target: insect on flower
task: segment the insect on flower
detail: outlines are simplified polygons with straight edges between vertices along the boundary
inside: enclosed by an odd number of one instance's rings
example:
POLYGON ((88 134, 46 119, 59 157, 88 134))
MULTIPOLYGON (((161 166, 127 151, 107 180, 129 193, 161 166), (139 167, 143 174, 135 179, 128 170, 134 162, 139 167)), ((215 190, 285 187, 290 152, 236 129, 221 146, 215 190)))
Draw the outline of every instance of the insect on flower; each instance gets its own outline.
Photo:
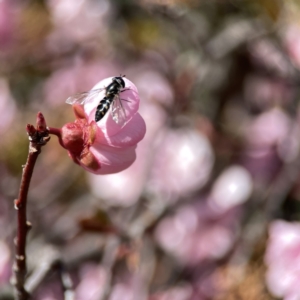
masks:
POLYGON ((99 93, 105 90, 105 95, 103 99, 99 103, 96 110, 95 115, 95 121, 97 122, 101 120, 105 115, 111 107, 111 112, 113 120, 118 124, 122 126, 127 123, 126 113, 123 107, 121 100, 128 101, 128 100, 120 98, 120 93, 126 90, 125 87, 125 82, 122 78, 126 75, 121 75, 112 78, 112 82, 106 87, 85 92, 73 95, 66 100, 66 103, 71 104, 80 104, 82 105, 92 100, 99 95, 99 93))
POLYGON ((140 101, 139 93, 136 86, 124 76, 106 78, 97 83, 91 91, 86 93, 78 94, 67 99, 67 103, 71 104, 76 118, 74 122, 70 122, 64 125, 60 132, 60 143, 68 152, 73 161, 88 171, 95 174, 110 174, 122 171, 129 167, 136 160, 136 149, 138 142, 142 140, 146 131, 146 127, 145 122, 138 112, 140 101), (100 110, 100 121, 95 121, 99 113, 100 110), (111 112, 107 113, 109 109, 111 112))

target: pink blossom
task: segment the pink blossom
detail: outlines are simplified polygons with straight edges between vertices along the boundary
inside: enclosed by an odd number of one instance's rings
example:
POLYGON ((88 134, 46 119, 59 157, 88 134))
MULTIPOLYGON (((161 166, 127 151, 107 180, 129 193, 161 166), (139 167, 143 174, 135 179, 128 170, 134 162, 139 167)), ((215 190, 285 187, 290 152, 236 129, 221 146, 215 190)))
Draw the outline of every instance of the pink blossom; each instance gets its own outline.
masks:
POLYGON ((235 206, 243 203, 248 200, 248 199, 251 194, 253 187, 252 179, 250 173, 246 169, 242 167, 237 165, 233 165, 228 168, 222 172, 222 174, 218 177, 213 186, 211 196, 209 200, 209 204, 217 211, 223 212, 235 206))
POLYGON ((285 111, 279 108, 273 108, 249 120, 243 121, 241 128, 241 132, 246 141, 246 150, 244 153, 243 162, 242 164, 251 172, 255 179, 261 183, 264 180, 270 180, 276 173, 279 169, 281 161, 293 161, 297 156, 299 145, 299 130, 297 124, 293 123, 292 119, 287 115, 285 111))
POLYGON ((15 42, 16 36, 16 22, 17 16, 16 12, 15 5, 12 1, 7 0, 3 0, 1 1, 0 2, 0 43, 1 51, 6 50, 11 50, 14 40, 15 42))
POLYGON ((182 129, 169 129, 162 133, 161 137, 162 139, 158 147, 156 152, 150 177, 147 187, 149 191, 159 195, 163 195, 166 201, 174 201, 179 197, 193 192, 204 186, 208 179, 214 162, 214 154, 211 146, 207 138, 197 131, 190 128, 182 129))
POLYGON ((293 223, 279 220, 271 223, 269 230, 269 239, 265 256, 265 262, 267 266, 266 280, 269 291, 275 296, 286 300, 299 299, 300 295, 299 285, 300 271, 300 223, 293 223))
POLYGON ((278 108, 274 108, 260 115, 251 121, 245 129, 245 133, 248 143, 254 147, 266 148, 271 147, 274 145, 278 146, 277 145, 285 141, 287 135, 291 125, 291 121, 288 115, 282 110, 278 108))
POLYGON ((75 2, 71 0, 47 0, 47 5, 51 15, 54 28, 52 33, 49 38, 48 46, 52 48, 57 47, 54 42, 60 39, 59 44, 65 40, 81 42, 94 38, 98 39, 105 37, 108 28, 107 21, 111 12, 111 7, 110 2, 106 0, 96 1, 88 1, 84 0, 75 2))
POLYGON ((187 300, 191 299, 191 298, 193 291, 191 286, 187 284, 180 284, 182 285, 175 286, 165 291, 161 291, 154 294, 150 297, 150 300, 171 300, 169 299, 176 300, 187 300))
POLYGON ((137 299, 142 300, 146 300, 147 298, 146 296, 147 292, 146 292, 144 287, 144 283, 142 279, 142 276, 138 276, 138 274, 137 273, 133 274, 125 273, 122 277, 120 275, 120 282, 119 282, 112 287, 111 293, 109 297, 109 300, 120 300, 118 299, 127 300, 135 300, 137 299), (126 276, 125 278, 121 278, 125 276, 124 275, 126 276))
POLYGON ((16 107, 15 102, 10 92, 9 85, 7 80, 3 78, 0 78, 0 111, 4 112, 6 112, 2 114, 0 126, 0 133, 6 131, 8 127, 12 122, 15 119, 17 111, 16 107))
POLYGON ((280 105, 284 104, 285 105, 290 103, 293 96, 293 91, 283 80, 279 79, 274 80, 264 76, 251 75, 246 78, 244 90, 244 94, 246 101, 256 108, 260 110, 264 110, 278 104, 280 105))
MULTIPOLYGON (((125 90, 121 93, 122 103, 126 116, 126 124, 118 124, 114 121, 110 112, 111 108, 100 121, 95 122, 95 111, 100 101, 105 95, 105 89, 92 97, 81 106, 75 103, 73 106, 76 117, 75 122, 64 125, 61 131, 61 143, 69 152, 69 156, 77 163, 90 172, 97 174, 109 174, 118 172, 127 168, 135 161, 136 157, 135 149, 138 142, 144 137, 146 130, 145 122, 138 112, 139 105, 139 95, 136 87, 129 79, 124 78, 125 84, 125 90)), ((106 87, 112 82, 112 78, 107 78, 98 83, 93 89, 98 89, 106 87)))
POLYGON ((10 250, 7 244, 2 240, 0 240, 0 287, 2 283, 7 283, 10 276, 10 261, 11 255, 10 250))
POLYGON ((76 300, 96 300, 101 298, 104 292, 104 289, 108 275, 104 268, 98 266, 98 265, 89 264, 83 266, 80 270, 80 282, 76 289, 76 300))
POLYGON ((290 26, 286 29, 285 34, 283 37, 287 51, 288 51, 291 58, 295 64, 299 69, 300 65, 300 27, 295 25, 291 26, 290 26))
POLYGON ((151 70, 142 70, 142 74, 139 70, 135 70, 135 73, 140 75, 134 80, 139 88, 140 96, 141 94, 142 98, 157 104, 161 104, 165 106, 171 106, 174 100, 173 90, 169 83, 164 76, 163 76, 158 72, 151 70), (151 88, 148 87, 151 82, 151 88))
POLYGON ((173 216, 169 216, 163 219, 158 225, 155 232, 156 241, 168 252, 174 255, 182 264, 193 265, 207 259, 217 259, 223 257, 229 250, 235 239, 235 228, 236 216, 234 211, 224 214, 215 213, 210 207, 205 204, 203 205, 187 205, 179 208, 173 216))

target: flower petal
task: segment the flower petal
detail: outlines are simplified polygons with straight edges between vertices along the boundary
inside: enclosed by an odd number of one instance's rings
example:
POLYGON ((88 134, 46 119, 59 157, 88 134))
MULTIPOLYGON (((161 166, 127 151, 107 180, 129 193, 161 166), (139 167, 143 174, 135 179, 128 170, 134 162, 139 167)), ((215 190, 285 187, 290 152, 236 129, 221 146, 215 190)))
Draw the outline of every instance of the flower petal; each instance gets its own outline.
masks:
POLYGON ((87 169, 91 172, 97 174, 109 174, 119 172, 127 168, 134 162, 136 158, 136 154, 135 152, 136 146, 129 147, 125 148, 119 148, 111 147, 100 144, 96 144, 90 147, 90 152, 94 155, 97 160, 101 162, 101 167, 98 171, 87 169))
MULTIPOLYGON (((135 85, 131 81, 124 77, 125 87, 124 91, 121 91, 120 96, 121 102, 125 112, 127 123, 135 115, 138 110, 140 101, 137 89, 135 85)), ((88 101, 84 105, 84 110, 88 117, 89 122, 95 120, 95 115, 96 109, 100 101, 104 98, 105 94, 105 89, 112 81, 113 77, 107 78, 99 82, 92 90, 103 89, 102 91, 98 93, 88 101)), ((97 122, 98 127, 105 133, 108 135, 113 135, 120 131, 127 124, 123 125, 116 124, 112 117, 110 108, 109 110, 101 120, 97 122)))
POLYGON ((142 140, 145 135, 146 131, 146 125, 144 120, 138 112, 133 117, 130 122, 125 125, 119 132, 111 136, 107 135, 107 132, 103 132, 98 129, 95 143, 98 143, 111 146, 120 148, 127 147, 135 145, 142 140))

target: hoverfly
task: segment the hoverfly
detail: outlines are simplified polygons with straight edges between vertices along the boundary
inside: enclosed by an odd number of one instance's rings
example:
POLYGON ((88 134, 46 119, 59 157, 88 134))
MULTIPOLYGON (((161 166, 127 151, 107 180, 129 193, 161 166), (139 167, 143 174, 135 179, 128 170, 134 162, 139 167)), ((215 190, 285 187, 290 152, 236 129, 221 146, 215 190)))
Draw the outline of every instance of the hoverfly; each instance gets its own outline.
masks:
POLYGON ((111 107, 111 112, 113 120, 118 124, 122 126, 126 123, 126 114, 122 104, 121 100, 127 101, 129 100, 121 99, 120 98, 119 94, 124 91, 125 86, 125 82, 122 78, 126 75, 121 75, 112 78, 112 82, 106 87, 85 92, 73 95, 66 100, 66 103, 71 104, 75 104, 75 103, 83 105, 83 104, 93 100, 101 92, 105 89, 105 95, 103 99, 99 103, 96 110, 95 115, 95 121, 97 122, 101 120, 105 115, 111 107))

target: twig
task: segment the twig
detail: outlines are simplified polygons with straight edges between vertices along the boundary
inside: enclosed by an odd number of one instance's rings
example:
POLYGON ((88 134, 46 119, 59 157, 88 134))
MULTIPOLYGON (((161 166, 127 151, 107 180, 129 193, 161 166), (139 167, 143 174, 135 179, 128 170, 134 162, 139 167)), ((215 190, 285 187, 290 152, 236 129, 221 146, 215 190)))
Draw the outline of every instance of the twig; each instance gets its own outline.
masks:
POLYGON ((42 146, 46 144, 50 139, 45 120, 42 114, 38 112, 36 124, 36 128, 32 125, 28 124, 26 129, 30 140, 29 151, 26 164, 23 168, 23 172, 18 199, 15 200, 15 208, 18 214, 18 219, 17 236, 15 240, 16 248, 15 262, 13 268, 14 274, 13 283, 15 287, 15 295, 17 300, 27 300, 30 296, 24 287, 27 272, 26 261, 26 240, 27 234, 32 225, 27 220, 26 211, 28 191, 34 167, 42 146))

